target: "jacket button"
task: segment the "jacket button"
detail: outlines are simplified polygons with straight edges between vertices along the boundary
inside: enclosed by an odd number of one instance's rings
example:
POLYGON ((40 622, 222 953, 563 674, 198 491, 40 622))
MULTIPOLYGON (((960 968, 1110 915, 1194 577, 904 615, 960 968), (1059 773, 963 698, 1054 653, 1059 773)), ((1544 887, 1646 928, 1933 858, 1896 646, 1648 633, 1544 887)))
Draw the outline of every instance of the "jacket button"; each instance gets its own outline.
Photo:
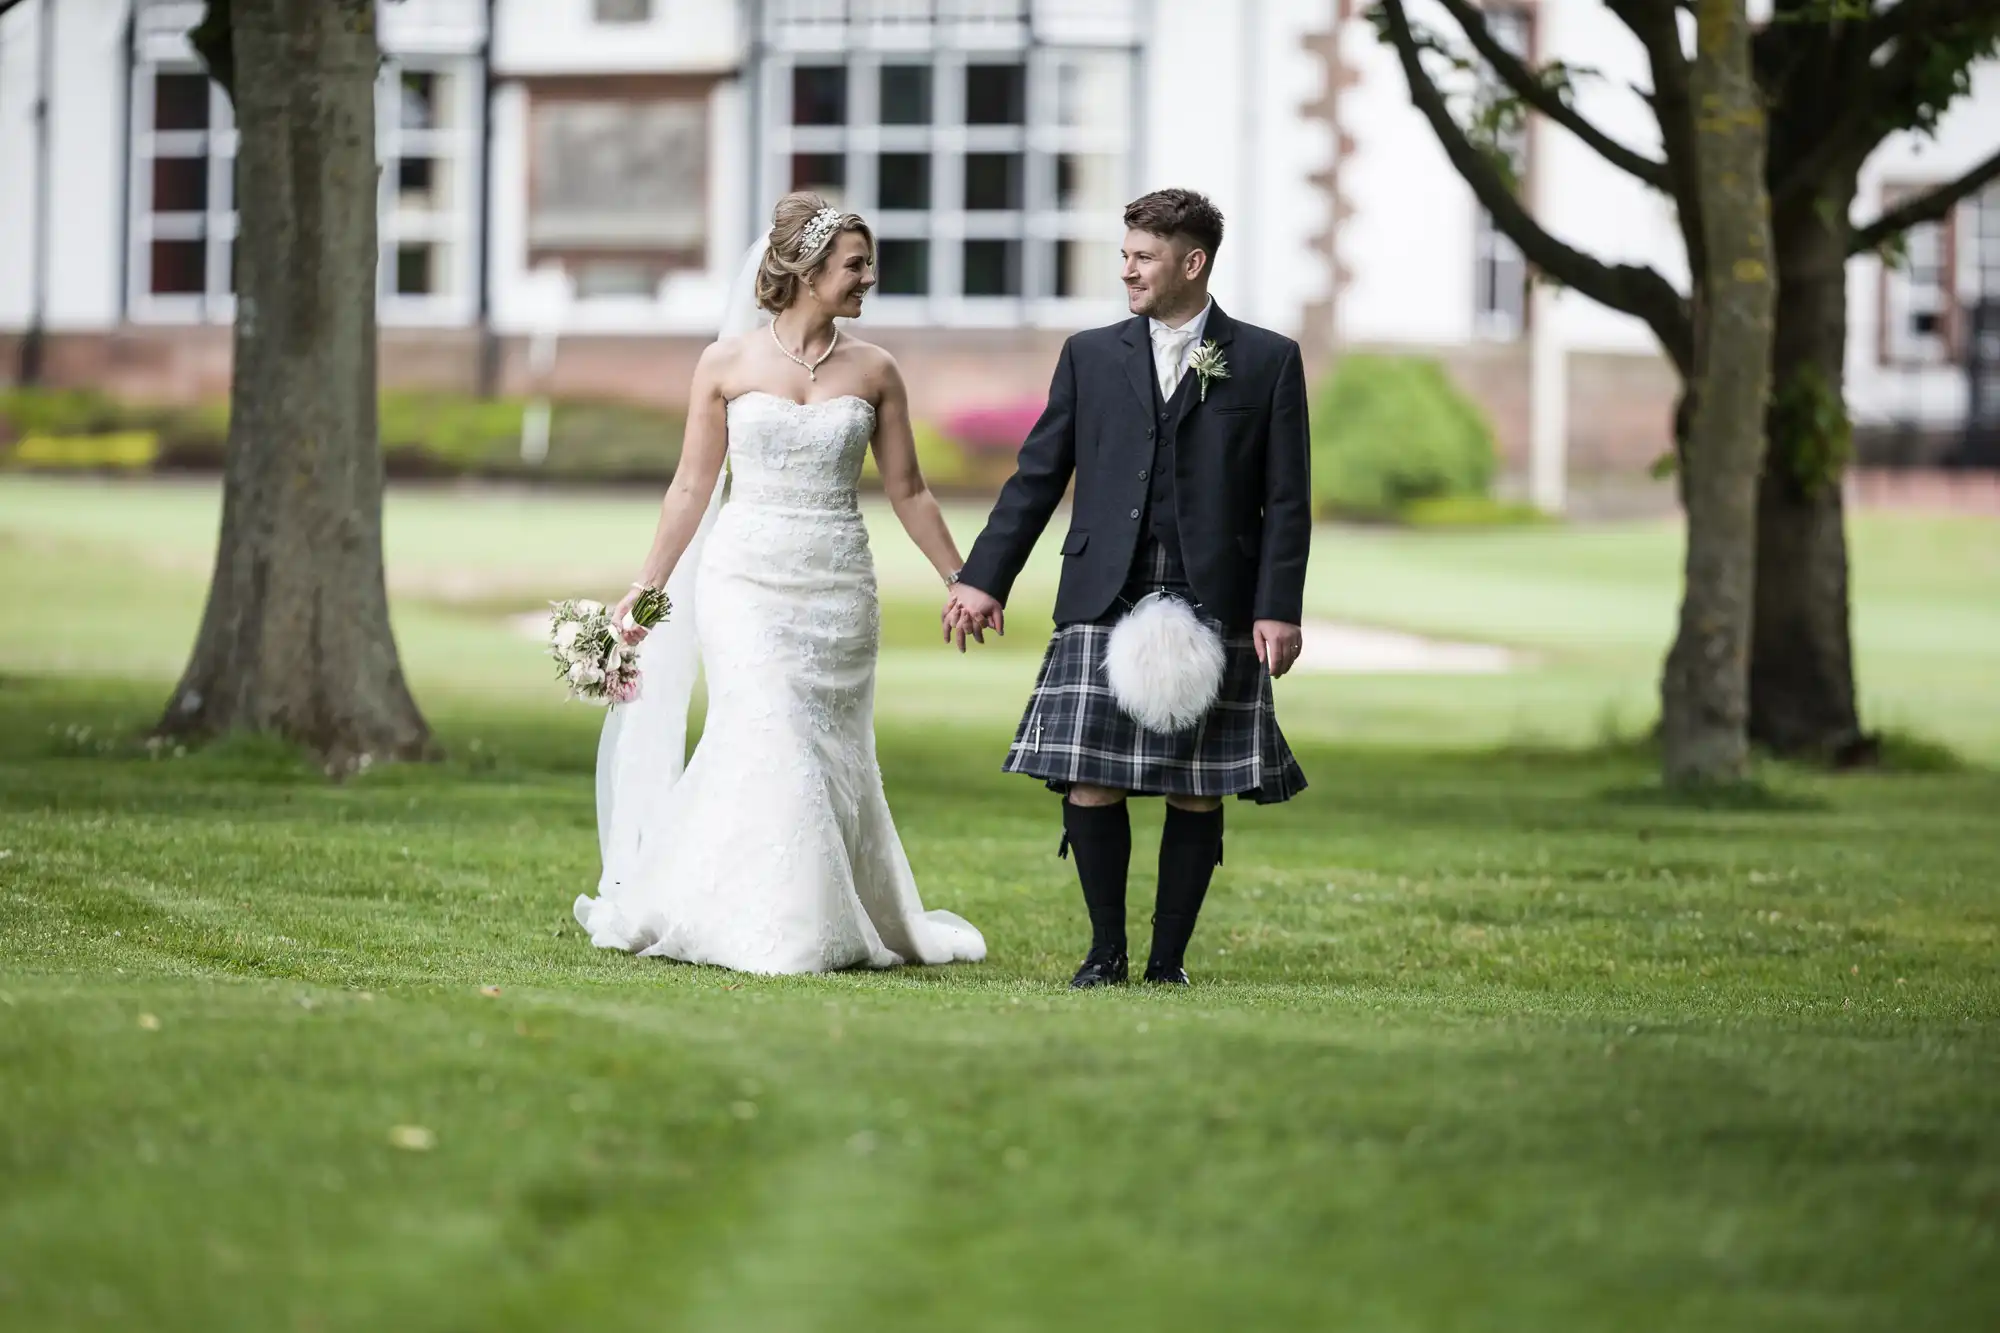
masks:
POLYGON ((1136 508, 1130 511, 1130 518, 1136 520, 1140 518, 1142 512, 1136 508))
POLYGON ((1138 478, 1143 481, 1147 479, 1148 475, 1148 470, 1143 469, 1138 472, 1138 478))

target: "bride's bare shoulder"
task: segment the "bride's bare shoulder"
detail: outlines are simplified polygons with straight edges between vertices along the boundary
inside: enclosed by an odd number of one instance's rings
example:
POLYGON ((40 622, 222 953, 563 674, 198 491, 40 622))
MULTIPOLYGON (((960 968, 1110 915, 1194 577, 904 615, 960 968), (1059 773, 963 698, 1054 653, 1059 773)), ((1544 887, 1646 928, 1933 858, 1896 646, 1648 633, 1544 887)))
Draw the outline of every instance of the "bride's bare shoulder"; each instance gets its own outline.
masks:
POLYGON ((748 349, 752 333, 746 332, 719 338, 705 347, 700 358, 702 366, 719 371, 732 369, 741 364, 748 349))
POLYGON ((850 345, 859 358, 857 369, 871 386, 880 387, 901 381, 901 371, 896 358, 886 349, 843 330, 843 343, 850 345))
POLYGON ((699 355, 694 375, 697 386, 706 386, 720 394, 723 389, 740 377, 747 358, 746 335, 739 334, 718 339, 705 347, 699 355))

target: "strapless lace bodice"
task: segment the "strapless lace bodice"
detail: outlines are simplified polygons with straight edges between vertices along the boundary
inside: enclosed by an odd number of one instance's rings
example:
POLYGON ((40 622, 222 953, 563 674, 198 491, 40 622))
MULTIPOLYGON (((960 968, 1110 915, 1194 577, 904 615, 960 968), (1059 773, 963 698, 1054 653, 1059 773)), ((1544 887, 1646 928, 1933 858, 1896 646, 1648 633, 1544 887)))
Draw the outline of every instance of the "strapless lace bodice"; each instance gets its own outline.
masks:
POLYGON ((876 419, 873 406, 864 399, 850 395, 808 404, 755 390, 732 399, 727 406, 731 502, 806 509, 851 511, 856 509, 858 480, 876 419))

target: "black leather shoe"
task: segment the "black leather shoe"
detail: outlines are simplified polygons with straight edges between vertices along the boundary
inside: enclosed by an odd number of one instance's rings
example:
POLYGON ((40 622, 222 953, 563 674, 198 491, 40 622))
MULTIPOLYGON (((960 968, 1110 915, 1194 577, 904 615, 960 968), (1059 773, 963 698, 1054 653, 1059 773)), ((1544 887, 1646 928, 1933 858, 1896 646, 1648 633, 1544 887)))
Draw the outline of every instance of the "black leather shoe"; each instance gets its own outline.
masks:
POLYGON ((1178 965, 1168 966, 1152 960, 1145 969, 1144 980, 1149 983, 1168 985, 1189 986, 1191 981, 1185 969, 1178 965))
POLYGON ((1070 984, 1071 989, 1086 989, 1125 983, 1128 978, 1129 965, 1127 955, 1120 953, 1100 956, 1094 954, 1085 960, 1070 984))

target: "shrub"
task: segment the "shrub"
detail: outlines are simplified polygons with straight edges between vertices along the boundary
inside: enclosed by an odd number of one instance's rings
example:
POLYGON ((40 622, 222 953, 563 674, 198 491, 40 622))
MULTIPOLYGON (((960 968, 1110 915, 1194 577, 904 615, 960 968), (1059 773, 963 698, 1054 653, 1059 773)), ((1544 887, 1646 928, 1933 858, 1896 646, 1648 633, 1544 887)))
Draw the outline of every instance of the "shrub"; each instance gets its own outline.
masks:
MULTIPOLYGON (((686 422, 681 413, 642 405, 604 401, 567 401, 553 404, 549 455, 538 472, 556 478, 604 480, 664 480, 670 478, 678 465, 686 422)), ((538 469, 519 462, 518 424, 508 450, 507 470, 533 476, 538 469)))
MULTIPOLYGON (((539 464, 525 463, 519 453, 525 403, 518 399, 485 400, 442 392, 391 391, 382 395, 378 407, 378 429, 387 472, 396 476, 472 476, 604 481, 667 481, 677 464, 684 421, 679 413, 631 404, 589 401, 554 403, 548 456, 539 464)), ((0 392, 0 442, 9 463, 21 467, 215 469, 224 462, 230 410, 225 400, 183 407, 122 403, 90 390, 20 390, 0 392), (155 443, 149 450, 136 443, 142 435, 155 443)))
POLYGON ((41 470, 84 470, 143 471, 154 467, 163 451, 155 421, 146 413, 135 411, 92 389, 49 390, 17 388, 0 392, 0 461, 9 466, 41 470))
POLYGON ((158 436, 150 431, 136 430, 73 435, 29 434, 16 441, 7 460, 14 466, 43 470, 148 471, 156 462, 160 452, 158 436))
POLYGON ((0 390, 0 442, 9 442, 31 436, 71 437, 115 432, 128 425, 128 415, 117 402, 91 389, 18 389, 0 390))
MULTIPOLYGON (((919 467, 927 483, 932 489, 945 490, 962 488, 972 484, 973 474, 965 451, 953 440, 928 423, 913 422, 913 435, 919 467)), ((862 473, 862 483, 873 486, 881 483, 872 448, 865 456, 862 473)))
POLYGON ((1322 515, 1384 518, 1401 517, 1410 506, 1423 501, 1487 495, 1497 463, 1491 428, 1478 408, 1452 384, 1440 364, 1428 358, 1349 353, 1315 392, 1311 408, 1314 508, 1322 515))
POLYGON ((1044 410, 1046 404, 1038 398, 1009 403, 960 409, 946 418, 943 433, 969 454, 980 455, 1002 454, 1011 459, 1019 450, 1044 410))
POLYGON ((1413 527, 1437 529, 1469 529, 1536 525, 1552 521, 1550 517, 1530 504, 1503 501, 1484 496, 1452 496, 1415 501, 1405 506, 1400 514, 1401 520, 1413 527))
POLYGON ((524 407, 520 401, 505 399, 486 400, 444 393, 395 391, 382 394, 378 407, 378 433, 385 454, 405 453, 419 456, 450 471, 476 471, 510 457, 517 460, 524 407))

